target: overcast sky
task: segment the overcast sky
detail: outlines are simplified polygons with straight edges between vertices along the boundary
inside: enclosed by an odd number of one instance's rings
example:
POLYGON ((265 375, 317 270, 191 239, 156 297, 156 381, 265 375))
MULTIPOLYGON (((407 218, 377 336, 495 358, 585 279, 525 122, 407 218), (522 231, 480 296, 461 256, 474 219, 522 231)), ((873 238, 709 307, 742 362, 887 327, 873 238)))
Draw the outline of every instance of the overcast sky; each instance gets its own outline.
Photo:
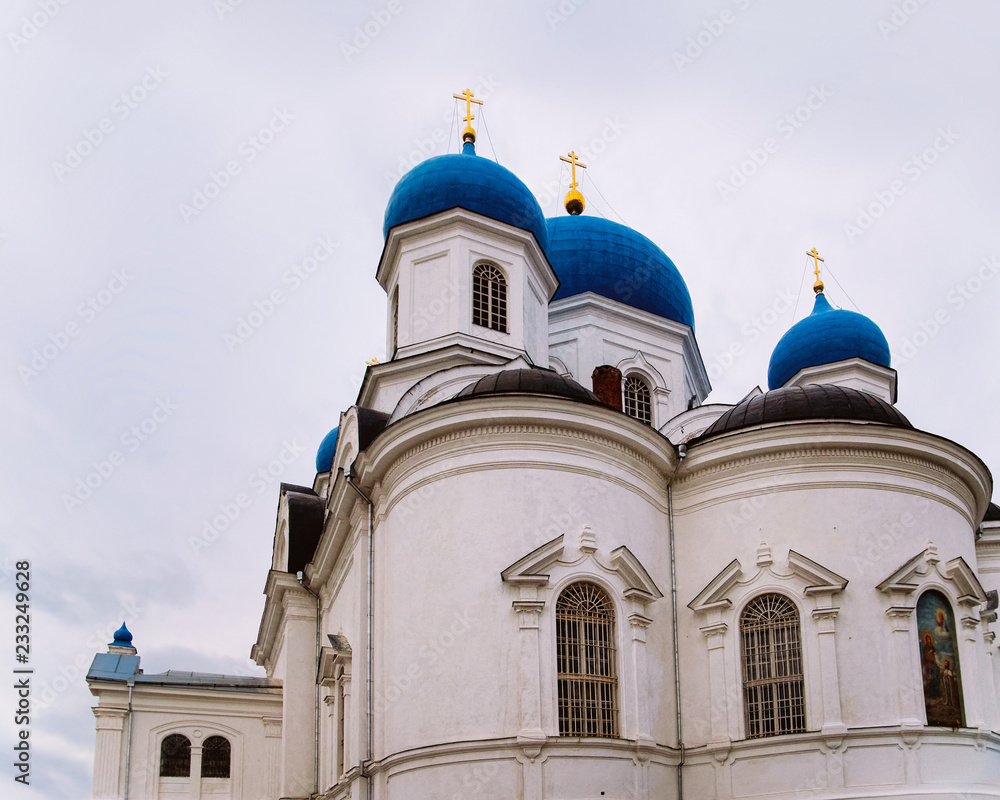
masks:
MULTIPOLYGON (((0 588, 8 663, 13 663, 13 564, 31 561, 34 783, 22 798, 89 797, 95 732, 84 668, 126 618, 146 670, 249 671, 271 549, 279 480, 312 485, 316 446, 354 399, 367 359, 385 356, 385 296, 375 280, 386 200, 401 172, 426 157, 458 149, 452 94, 468 87, 486 99, 478 150, 516 172, 553 216, 568 179, 558 157, 571 149, 585 155, 588 211, 624 221, 662 246, 684 275, 695 305, 697 336, 714 388, 709 402, 735 402, 766 379, 768 356, 780 336, 812 307, 805 251, 817 246, 836 280, 826 277, 831 302, 869 315, 886 333, 899 374, 899 408, 917 426, 963 443, 995 469, 1000 463, 997 425, 1000 271, 996 3, 845 0, 838 2, 522 2, 449 4, 427 0, 351 3, 184 0, 153 4, 106 0, 9 0, 0 11, 0 160, 0 260, 4 278, 0 383, 5 408, 0 588), (206 547, 195 546, 210 522, 242 492, 253 501, 206 547)), ((1 698, 0 746, 13 742, 11 690, 1 698)))

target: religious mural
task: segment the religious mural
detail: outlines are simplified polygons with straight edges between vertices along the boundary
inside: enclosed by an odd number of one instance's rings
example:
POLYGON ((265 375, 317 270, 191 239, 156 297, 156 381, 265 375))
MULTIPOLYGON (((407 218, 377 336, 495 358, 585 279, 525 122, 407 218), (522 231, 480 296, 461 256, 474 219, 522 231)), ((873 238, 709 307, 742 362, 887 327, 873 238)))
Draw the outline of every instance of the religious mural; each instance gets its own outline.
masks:
POLYGON ((921 667, 927 722, 928 726, 943 726, 956 728, 964 725, 960 672, 958 660, 958 645, 953 613, 947 600, 940 592, 928 591, 921 596, 917 604, 917 617, 921 667))

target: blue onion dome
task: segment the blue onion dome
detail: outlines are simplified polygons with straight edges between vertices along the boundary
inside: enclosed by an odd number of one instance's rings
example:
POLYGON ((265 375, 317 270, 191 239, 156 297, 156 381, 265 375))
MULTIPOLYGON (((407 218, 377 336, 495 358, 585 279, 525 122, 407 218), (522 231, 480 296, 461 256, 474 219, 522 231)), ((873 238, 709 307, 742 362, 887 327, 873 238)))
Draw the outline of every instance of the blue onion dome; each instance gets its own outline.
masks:
POLYGON ((812 313, 796 324, 780 339, 771 356, 768 372, 768 385, 770 389, 781 387, 803 368, 822 365, 857 357, 887 368, 890 366, 890 351, 886 338, 878 326, 862 314, 843 309, 834 309, 821 291, 816 297, 812 313))
POLYGON ((403 176, 394 188, 385 212, 383 230, 384 237, 396 226, 457 207, 467 210, 532 233, 541 248, 546 251, 547 241, 545 219, 538 202, 522 181, 511 172, 493 161, 476 155, 473 144, 465 143, 462 154, 442 155, 423 161, 403 176))
POLYGON ((122 625, 114 634, 114 639, 112 643, 113 646, 117 646, 128 647, 132 646, 133 635, 127 628, 127 627, 124 621, 122 625))
POLYGON ((693 307, 686 283, 674 264, 654 242, 630 228, 603 218, 590 216, 562 216, 548 219, 549 261, 561 283, 553 301, 590 291, 602 296, 686 325, 694 329, 693 307))
POLYGON ((318 449, 316 456, 316 469, 317 473, 327 472, 331 470, 336 448, 339 427, 334 427, 323 439, 318 449))

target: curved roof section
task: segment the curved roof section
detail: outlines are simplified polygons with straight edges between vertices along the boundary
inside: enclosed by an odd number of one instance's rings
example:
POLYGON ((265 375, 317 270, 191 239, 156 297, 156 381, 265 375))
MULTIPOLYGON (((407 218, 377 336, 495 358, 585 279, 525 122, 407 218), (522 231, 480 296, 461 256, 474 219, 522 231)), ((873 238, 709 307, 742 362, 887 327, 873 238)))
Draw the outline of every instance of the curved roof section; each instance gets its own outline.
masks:
POLYGON ((890 366, 890 352, 886 338, 877 325, 862 314, 842 309, 833 309, 823 293, 818 293, 812 312, 786 332, 775 347, 770 360, 768 372, 768 387, 774 389, 782 386, 803 368, 822 365, 857 357, 887 368, 890 366))
POLYGON ((872 394, 848 387, 825 384, 809 384, 777 389, 746 399, 724 413, 697 439, 701 440, 716 435, 770 423, 802 421, 851 421, 877 423, 900 428, 913 429, 912 424, 893 406, 872 394))
POLYGON ((457 207, 473 212, 532 233, 543 251, 547 249, 547 234, 544 216, 535 197, 513 173, 491 160, 477 156, 473 147, 467 143, 462 154, 450 154, 434 157, 420 163, 401 178, 392 192, 384 216, 383 233, 385 237, 393 227, 457 207))
POLYGON ((323 439, 318 449, 316 456, 316 469, 317 473, 327 472, 332 468, 332 464, 335 453, 338 436, 339 427, 334 427, 323 439))
POLYGON ((466 387, 446 403, 494 395, 523 394, 551 396, 597 405, 605 406, 596 395, 572 379, 566 378, 549 369, 533 368, 500 371, 484 377, 466 387))
POLYGON ((654 242, 630 228, 603 218, 587 216, 562 216, 547 219, 549 261, 561 283, 553 301, 590 291, 602 296, 686 325, 694 329, 694 312, 688 288, 676 266, 654 242))

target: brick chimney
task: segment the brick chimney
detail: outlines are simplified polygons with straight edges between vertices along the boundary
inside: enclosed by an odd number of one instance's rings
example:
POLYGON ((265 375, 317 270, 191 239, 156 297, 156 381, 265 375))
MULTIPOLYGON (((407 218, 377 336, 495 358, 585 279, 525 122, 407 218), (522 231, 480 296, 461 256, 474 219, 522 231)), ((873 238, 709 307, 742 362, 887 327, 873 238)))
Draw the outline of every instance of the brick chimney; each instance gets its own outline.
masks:
POLYGON ((622 372, 615 367, 607 365, 603 365, 595 368, 592 375, 593 391, 603 403, 619 411, 622 411, 622 372))

